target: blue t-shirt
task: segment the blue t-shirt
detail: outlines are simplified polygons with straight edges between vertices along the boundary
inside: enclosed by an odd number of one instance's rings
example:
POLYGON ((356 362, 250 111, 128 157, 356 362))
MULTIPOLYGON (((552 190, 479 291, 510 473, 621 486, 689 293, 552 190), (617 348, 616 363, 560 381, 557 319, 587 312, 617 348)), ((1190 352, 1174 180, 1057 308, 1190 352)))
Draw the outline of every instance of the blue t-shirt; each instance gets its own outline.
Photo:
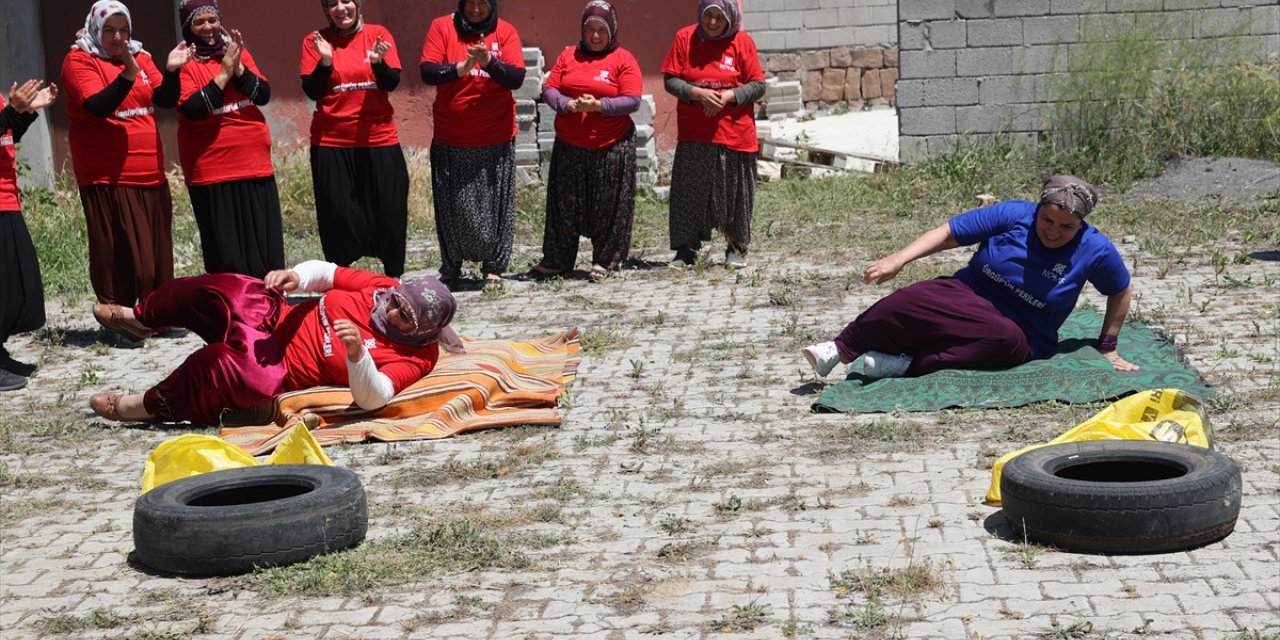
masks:
POLYGON ((1071 241, 1057 249, 1044 248, 1035 231, 1036 202, 1014 200, 966 212, 951 219, 948 226, 959 245, 979 244, 968 265, 955 273, 955 277, 992 303, 1004 315, 1020 326, 1030 342, 1033 358, 1041 357, 1056 347, 1058 330, 1074 309, 1085 282, 1090 282, 1101 294, 1109 296, 1122 292, 1129 286, 1130 275, 1118 251, 1105 235, 1086 223, 1071 241))

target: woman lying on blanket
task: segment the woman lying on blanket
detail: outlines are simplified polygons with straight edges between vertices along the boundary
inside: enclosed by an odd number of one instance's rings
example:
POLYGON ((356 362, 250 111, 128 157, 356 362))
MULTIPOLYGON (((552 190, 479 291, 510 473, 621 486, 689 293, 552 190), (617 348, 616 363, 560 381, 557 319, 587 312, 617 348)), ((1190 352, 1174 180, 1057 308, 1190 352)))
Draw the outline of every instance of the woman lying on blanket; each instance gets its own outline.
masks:
POLYGON ((396 394, 431 371, 439 357, 438 341, 450 352, 462 351, 461 343, 449 325, 455 313, 455 300, 446 287, 434 277, 422 277, 403 281, 322 261, 307 261, 289 270, 271 271, 262 279, 232 273, 217 273, 173 280, 147 295, 134 308, 97 304, 93 314, 104 326, 143 337, 169 327, 186 327, 207 342, 165 379, 143 394, 94 393, 89 402, 96 415, 115 421, 161 420, 216 424, 225 410, 262 404, 281 393, 320 385, 349 385, 356 404, 365 409, 384 407, 396 394), (288 307, 283 293, 296 291, 323 293, 319 298, 288 307))
POLYGON ((1084 221, 1097 203, 1097 191, 1085 181, 1071 176, 1052 176, 1044 183, 1038 204, 1027 201, 1009 201, 963 213, 929 231, 899 251, 868 266, 863 282, 880 284, 894 278, 907 263, 940 251, 978 243, 968 266, 947 277, 919 282, 895 291, 867 309, 832 341, 806 347, 802 352, 819 376, 826 376, 839 363, 849 363, 863 356, 863 373, 871 378, 924 375, 942 369, 1005 369, 1047 355, 1057 346, 1057 331, 1071 313, 1086 282, 1108 297, 1098 348, 1119 372, 1139 369, 1122 358, 1116 350, 1118 336, 1131 304, 1130 274, 1115 247, 1105 235, 1084 221))

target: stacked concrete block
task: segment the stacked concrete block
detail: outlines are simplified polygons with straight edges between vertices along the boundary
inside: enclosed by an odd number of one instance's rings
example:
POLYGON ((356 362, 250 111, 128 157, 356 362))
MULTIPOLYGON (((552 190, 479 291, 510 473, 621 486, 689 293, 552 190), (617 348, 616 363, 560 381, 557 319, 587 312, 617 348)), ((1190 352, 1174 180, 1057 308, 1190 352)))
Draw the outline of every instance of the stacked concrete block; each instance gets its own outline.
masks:
POLYGON ((539 163, 538 128, 538 104, 531 100, 516 100, 516 114, 517 134, 515 142, 515 157, 517 166, 530 167, 537 167, 539 163))
POLYGON ((766 83, 765 112, 766 117, 793 115, 803 109, 801 86, 800 81, 781 81, 771 77, 766 83))
POLYGON ((540 49, 535 47, 527 47, 523 49, 524 61, 526 68, 526 77, 521 87, 513 93, 516 100, 527 100, 534 101, 541 100, 541 95, 545 79, 544 69, 545 65, 545 59, 540 49))
POLYGON ((641 97, 641 103, 639 108, 631 117, 636 126, 637 180, 639 184, 652 186, 656 183, 658 172, 658 160, 653 126, 655 111, 655 102, 652 95, 646 94, 641 97))

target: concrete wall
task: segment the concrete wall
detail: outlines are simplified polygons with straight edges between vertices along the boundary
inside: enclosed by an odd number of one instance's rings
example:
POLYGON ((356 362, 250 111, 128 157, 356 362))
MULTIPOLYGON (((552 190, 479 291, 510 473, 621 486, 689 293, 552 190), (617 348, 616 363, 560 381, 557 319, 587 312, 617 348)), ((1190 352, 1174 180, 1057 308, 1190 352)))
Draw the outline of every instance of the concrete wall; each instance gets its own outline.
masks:
POLYGON ((1193 39, 1243 35, 1246 53, 1280 54, 1280 4, 1273 0, 902 0, 899 10, 900 79, 897 87, 902 157, 908 160, 946 151, 960 134, 1016 133, 1033 142, 1045 127, 1042 112, 1048 98, 1047 86, 1051 74, 1065 70, 1082 33, 1098 26, 1166 24, 1168 39, 1193 39))
MULTIPOLYGON (((745 14, 744 25, 751 34, 761 51, 783 51, 829 49, 836 47, 863 47, 891 45, 897 42, 898 0, 743 0, 745 14)), ((913 3, 923 0, 905 0, 913 3)))
MULTIPOLYGON (((4 0, 4 8, 0 23, 0 41, 5 44, 0 50, 0 88, 8 100, 8 89, 13 82, 23 82, 30 79, 43 79, 56 82, 57 78, 46 75, 43 51, 40 42, 39 0, 4 0)), ((61 106, 56 104, 44 112, 28 130, 19 146, 19 160, 27 162, 31 168, 31 174, 19 177, 21 184, 51 187, 54 179, 54 167, 51 154, 50 111, 61 111, 61 106)))

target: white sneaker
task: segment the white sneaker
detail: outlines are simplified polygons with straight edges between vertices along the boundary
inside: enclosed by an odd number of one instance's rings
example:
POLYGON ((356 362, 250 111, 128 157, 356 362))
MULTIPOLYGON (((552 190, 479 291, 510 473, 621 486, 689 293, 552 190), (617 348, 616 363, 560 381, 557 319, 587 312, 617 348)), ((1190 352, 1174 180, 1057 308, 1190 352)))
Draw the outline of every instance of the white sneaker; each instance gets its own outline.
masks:
POLYGON ((819 377, 825 377, 840 363, 840 354, 834 342, 825 342, 809 346, 802 350, 803 355, 819 377))
POLYGON ((905 375, 913 359, 904 355, 893 355, 875 351, 867 351, 863 357, 863 374, 871 378, 901 377, 905 375))

